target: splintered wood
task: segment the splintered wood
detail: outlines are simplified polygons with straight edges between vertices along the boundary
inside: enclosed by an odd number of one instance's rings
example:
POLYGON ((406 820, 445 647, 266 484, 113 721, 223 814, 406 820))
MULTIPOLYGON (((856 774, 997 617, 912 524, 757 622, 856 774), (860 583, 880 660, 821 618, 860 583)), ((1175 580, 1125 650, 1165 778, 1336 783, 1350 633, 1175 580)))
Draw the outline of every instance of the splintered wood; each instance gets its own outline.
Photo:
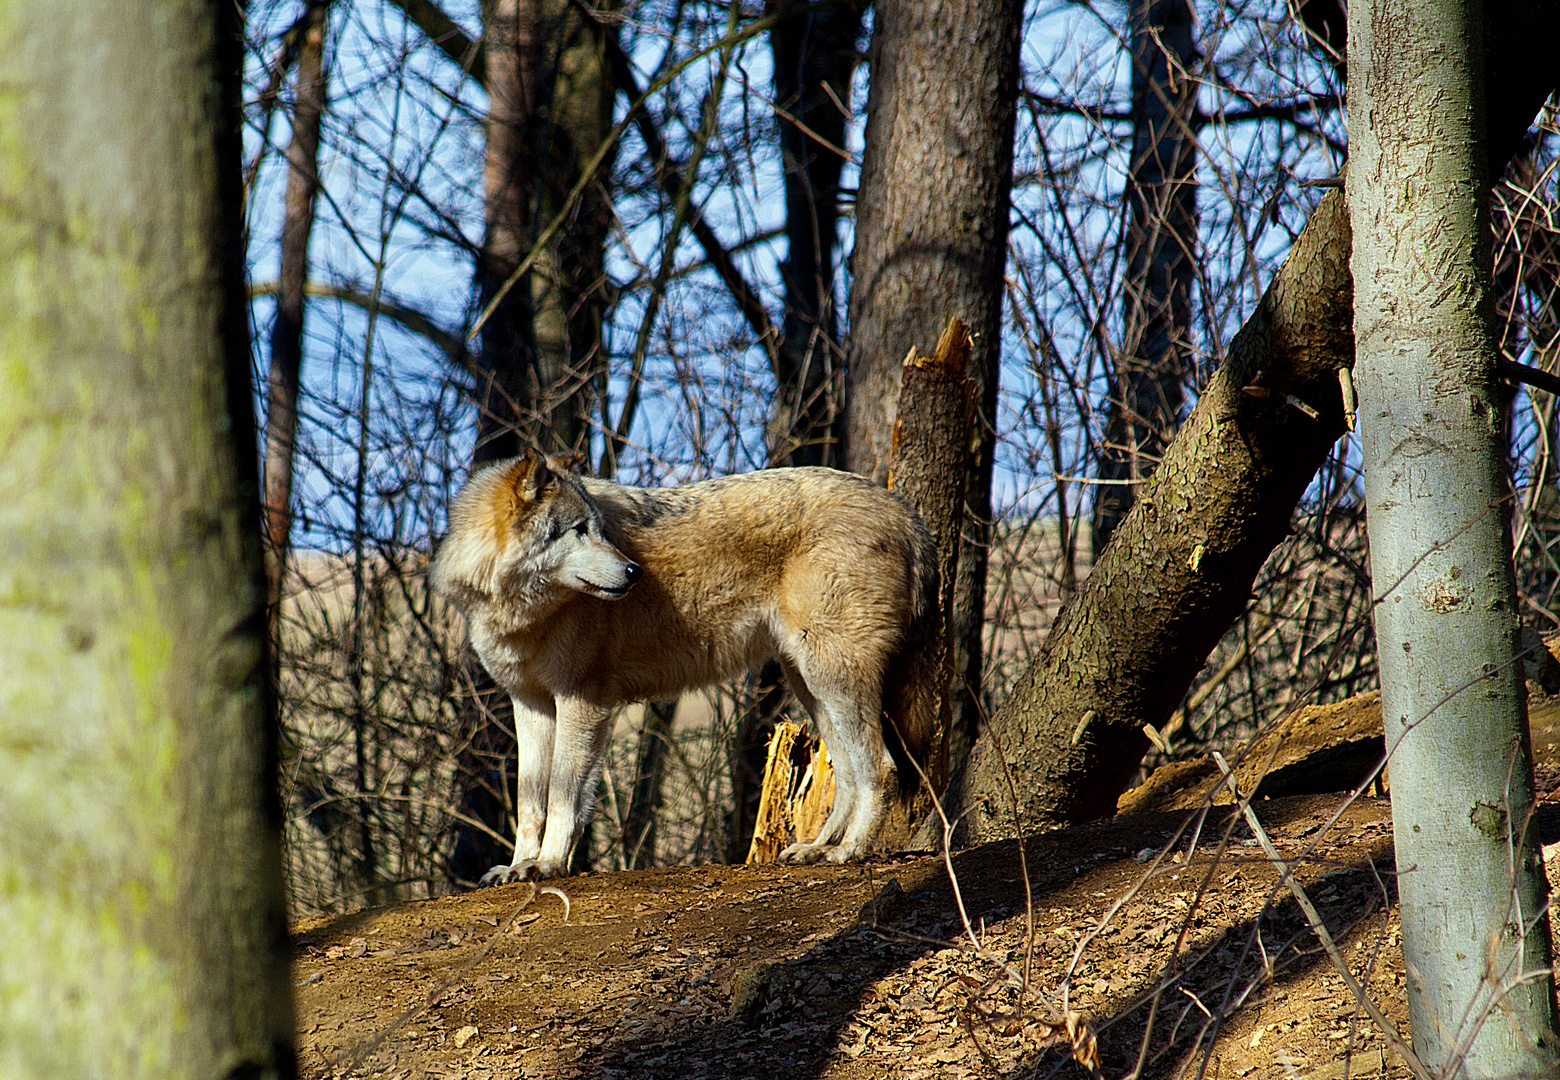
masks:
POLYGON ((774 862, 782 850, 792 842, 807 842, 816 837, 832 807, 835 787, 834 774, 827 750, 821 743, 806 736, 800 726, 786 722, 779 722, 769 745, 752 843, 745 861, 750 864, 774 862))

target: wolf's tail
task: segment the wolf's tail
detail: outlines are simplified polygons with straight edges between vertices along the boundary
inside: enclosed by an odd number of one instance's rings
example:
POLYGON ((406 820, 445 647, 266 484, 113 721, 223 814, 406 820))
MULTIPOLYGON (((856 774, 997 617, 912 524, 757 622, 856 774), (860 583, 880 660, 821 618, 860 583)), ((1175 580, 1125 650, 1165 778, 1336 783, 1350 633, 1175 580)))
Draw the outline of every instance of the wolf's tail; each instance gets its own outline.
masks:
POLYGON ((939 713, 945 694, 941 693, 944 641, 940 599, 937 549, 929 530, 917 515, 907 555, 908 586, 912 596, 912 617, 901 642, 887 664, 883 697, 885 742, 896 763, 902 794, 909 795, 920 785, 922 771, 930 773, 939 730, 943 727, 939 713))

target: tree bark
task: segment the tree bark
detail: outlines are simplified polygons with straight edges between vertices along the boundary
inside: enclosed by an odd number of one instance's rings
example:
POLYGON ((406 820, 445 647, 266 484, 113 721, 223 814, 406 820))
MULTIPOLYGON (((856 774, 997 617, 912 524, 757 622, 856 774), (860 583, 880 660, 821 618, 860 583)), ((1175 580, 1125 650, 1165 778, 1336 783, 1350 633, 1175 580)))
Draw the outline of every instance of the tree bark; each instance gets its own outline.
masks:
POLYGON ((84 0, 73 4, 0 6, 0 268, 0 679, 0 924, 7 932, 0 972, 0 1073, 9 1076, 295 1076, 275 764, 274 713, 264 664, 265 585, 243 274, 239 8, 231 3, 161 0, 135 7, 84 0))
MULTIPOLYGON (((529 252, 540 229, 558 213, 586 162, 610 133, 615 89, 608 68, 604 28, 567 0, 483 0, 482 71, 489 98, 484 165, 485 234, 476 269, 480 306, 485 310, 529 252)), ((587 449, 607 367, 600 328, 605 304, 603 255, 610 210, 602 186, 586 189, 559 241, 507 292, 483 328, 478 356, 478 435, 473 464, 514 456, 529 445, 549 452, 587 449)), ((474 733, 460 767, 473 780, 462 796, 462 810, 501 834, 511 831, 501 794, 514 742, 506 722, 510 705, 478 669, 472 681, 492 709, 472 708, 472 722, 484 726, 474 733)), ((459 825, 450 870, 458 880, 472 880, 509 855, 486 831, 459 825)), ((405 10, 421 24, 437 29, 439 12, 427 3, 408 3, 405 10)))
MULTIPOLYGON (((962 815, 959 839, 980 842, 1109 816, 1149 745, 1142 724, 1164 725, 1219 638, 1246 605, 1259 566, 1288 531, 1292 510, 1344 428, 1337 371, 1353 365, 1352 286, 1348 264, 1351 236, 1342 193, 1325 196, 1134 505, 1083 587, 1059 616, 1034 662, 983 733, 944 797, 951 816, 962 815)), ((1498 174, 1556 81, 1546 44, 1560 28, 1560 3, 1492 4, 1490 52, 1503 58, 1490 72, 1489 118, 1491 171, 1498 174)))
POLYGON ((1487 169, 1483 154, 1484 69, 1478 0, 1377 0, 1354 9, 1349 29, 1350 178, 1357 386, 1383 720, 1393 776, 1392 808, 1413 1048, 1435 1075, 1552 1077, 1560 1072, 1560 1036, 1555 1022, 1544 870, 1532 814, 1534 798, 1511 553, 1504 419, 1510 391, 1497 383, 1490 280, 1492 261, 1487 169))
MULTIPOLYGON (((548 452, 589 451, 593 422, 605 394, 608 369, 602 326, 609 295, 603 256, 612 213, 605 182, 614 164, 611 154, 601 164, 597 182, 586 188, 553 245, 538 261, 530 275, 537 360, 534 445, 548 452)), ((543 166, 534 198, 536 229, 544 228, 562 209, 584 166, 611 134, 616 87, 608 64, 606 38, 612 29, 587 16, 573 0, 528 0, 540 9, 539 70, 543 73, 532 149, 543 166)), ((612 3, 596 5, 606 11, 612 3)))
MULTIPOLYGON (((770 32, 786 203, 787 259, 779 266, 786 296, 782 338, 776 359, 777 394, 769 432, 770 462, 786 465, 830 465, 836 462, 839 387, 836 375, 842 368, 834 294, 834 257, 838 239, 838 201, 845 135, 851 83, 863 14, 861 5, 846 0, 826 10, 804 13, 778 23, 770 32)), ((779 0, 766 0, 771 14, 780 6, 779 0)))
MULTIPOLYGON (((483 5, 483 72, 489 97, 484 166, 485 232, 476 272, 480 305, 485 309, 527 255, 541 226, 558 214, 582 167, 610 133, 614 87, 608 71, 603 29, 565 0, 488 0, 483 5)), ((513 456, 527 445, 549 452, 586 449, 591 429, 590 420, 606 371, 600 328, 604 307, 603 251, 610 210, 600 186, 586 190, 555 247, 541 255, 523 281, 510 288, 482 330, 479 356, 477 463, 513 456)))
MULTIPOLYGON (((537 164, 529 138, 538 78, 535 68, 538 31, 535 9, 529 0, 493 0, 483 5, 486 87, 489 95, 483 176, 485 219, 484 237, 476 265, 480 310, 487 309, 528 252, 532 223, 532 191, 536 183, 537 164)), ((509 289, 482 329, 476 361, 481 373, 477 393, 478 427, 474 464, 515 456, 523 449, 537 391, 538 366, 529 280, 509 289)))
POLYGON ((967 503, 958 564, 954 625, 955 669, 961 678, 953 722, 972 732, 979 713, 986 568, 991 524, 991 487, 1022 5, 1014 0, 886 0, 875 7, 863 166, 857 208, 842 456, 844 467, 885 482, 891 462, 891 434, 899 392, 900 363, 908 348, 931 349, 950 315, 968 320, 974 339, 969 375, 978 388, 979 420, 972 428, 967 503))
MULTIPOLYGON (((1141 481, 1150 475, 1178 425, 1180 411, 1195 368, 1190 342, 1191 296, 1198 272, 1194 254, 1197 237, 1195 134, 1197 88, 1193 14, 1189 0, 1132 0, 1129 9, 1132 74, 1133 146, 1125 197, 1129 205, 1121 348, 1117 356, 1099 472, 1101 479, 1141 481)), ((1096 489, 1091 544, 1096 562, 1134 497, 1137 485, 1110 483, 1096 489)))
POLYGON ((926 522, 938 547, 940 635, 935 654, 917 660, 935 665, 938 702, 938 730, 933 740, 934 754, 927 768, 932 791, 941 791, 946 784, 951 760, 960 760, 970 747, 956 744, 948 690, 953 672, 951 651, 954 593, 969 466, 970 428, 975 416, 977 388, 966 376, 973 344, 966 323, 952 318, 943 333, 932 357, 912 355, 903 362, 902 387, 892 440, 894 461, 888 487, 905 498, 926 522))
POLYGON ((299 27, 296 94, 292 122, 292 138, 286 154, 288 169, 277 293, 277 309, 270 340, 271 360, 267 385, 264 482, 264 516, 267 544, 268 618, 272 642, 277 643, 277 624, 290 540, 291 502, 302 354, 302 339, 308 269, 308 248, 319 187, 318 154, 322 117, 327 95, 324 44, 329 3, 325 0, 310 5, 299 27))

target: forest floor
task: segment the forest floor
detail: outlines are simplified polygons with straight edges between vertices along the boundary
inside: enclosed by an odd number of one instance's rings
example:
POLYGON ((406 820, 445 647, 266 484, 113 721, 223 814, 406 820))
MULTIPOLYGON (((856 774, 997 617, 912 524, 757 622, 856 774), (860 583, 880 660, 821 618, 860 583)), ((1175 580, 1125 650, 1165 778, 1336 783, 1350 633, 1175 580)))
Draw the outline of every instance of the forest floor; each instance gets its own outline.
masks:
MULTIPOLYGON (((1094 1053, 1105 1076, 1123 1076, 1142 1058, 1145 1077, 1207 1076, 1221 1080, 1392 1078, 1410 1075, 1381 1030, 1364 1012, 1226 791, 1207 804, 1219 771, 1207 760, 1167 766, 1122 799, 1118 817, 1084 827, 970 849, 951 856, 905 855, 852 867, 703 866, 577 876, 555 883, 568 900, 519 884, 313 921, 294 929, 300 1074, 313 1080, 351 1076, 401 1078, 822 1078, 1080 1076, 1094 1053)), ((1362 782, 1381 754, 1379 703, 1368 695, 1337 705, 1303 709, 1247 750, 1235 768, 1244 790, 1267 778, 1253 803, 1260 825, 1318 910, 1347 966, 1396 1033, 1407 1033, 1388 798, 1324 794, 1362 782)), ((1535 691, 1529 712, 1542 801, 1537 823, 1546 845, 1560 839, 1560 702, 1535 691)), ((1552 882, 1560 869, 1559 845, 1545 850, 1552 882)))

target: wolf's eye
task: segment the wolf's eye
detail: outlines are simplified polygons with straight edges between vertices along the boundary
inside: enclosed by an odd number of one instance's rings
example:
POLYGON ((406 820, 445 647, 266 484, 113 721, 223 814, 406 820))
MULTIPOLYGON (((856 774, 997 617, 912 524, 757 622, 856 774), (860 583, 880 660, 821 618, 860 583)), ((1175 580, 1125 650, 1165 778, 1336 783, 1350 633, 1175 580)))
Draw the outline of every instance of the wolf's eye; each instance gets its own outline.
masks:
POLYGON ((588 522, 582 521, 575 525, 573 531, 582 538, 588 535, 588 522))

